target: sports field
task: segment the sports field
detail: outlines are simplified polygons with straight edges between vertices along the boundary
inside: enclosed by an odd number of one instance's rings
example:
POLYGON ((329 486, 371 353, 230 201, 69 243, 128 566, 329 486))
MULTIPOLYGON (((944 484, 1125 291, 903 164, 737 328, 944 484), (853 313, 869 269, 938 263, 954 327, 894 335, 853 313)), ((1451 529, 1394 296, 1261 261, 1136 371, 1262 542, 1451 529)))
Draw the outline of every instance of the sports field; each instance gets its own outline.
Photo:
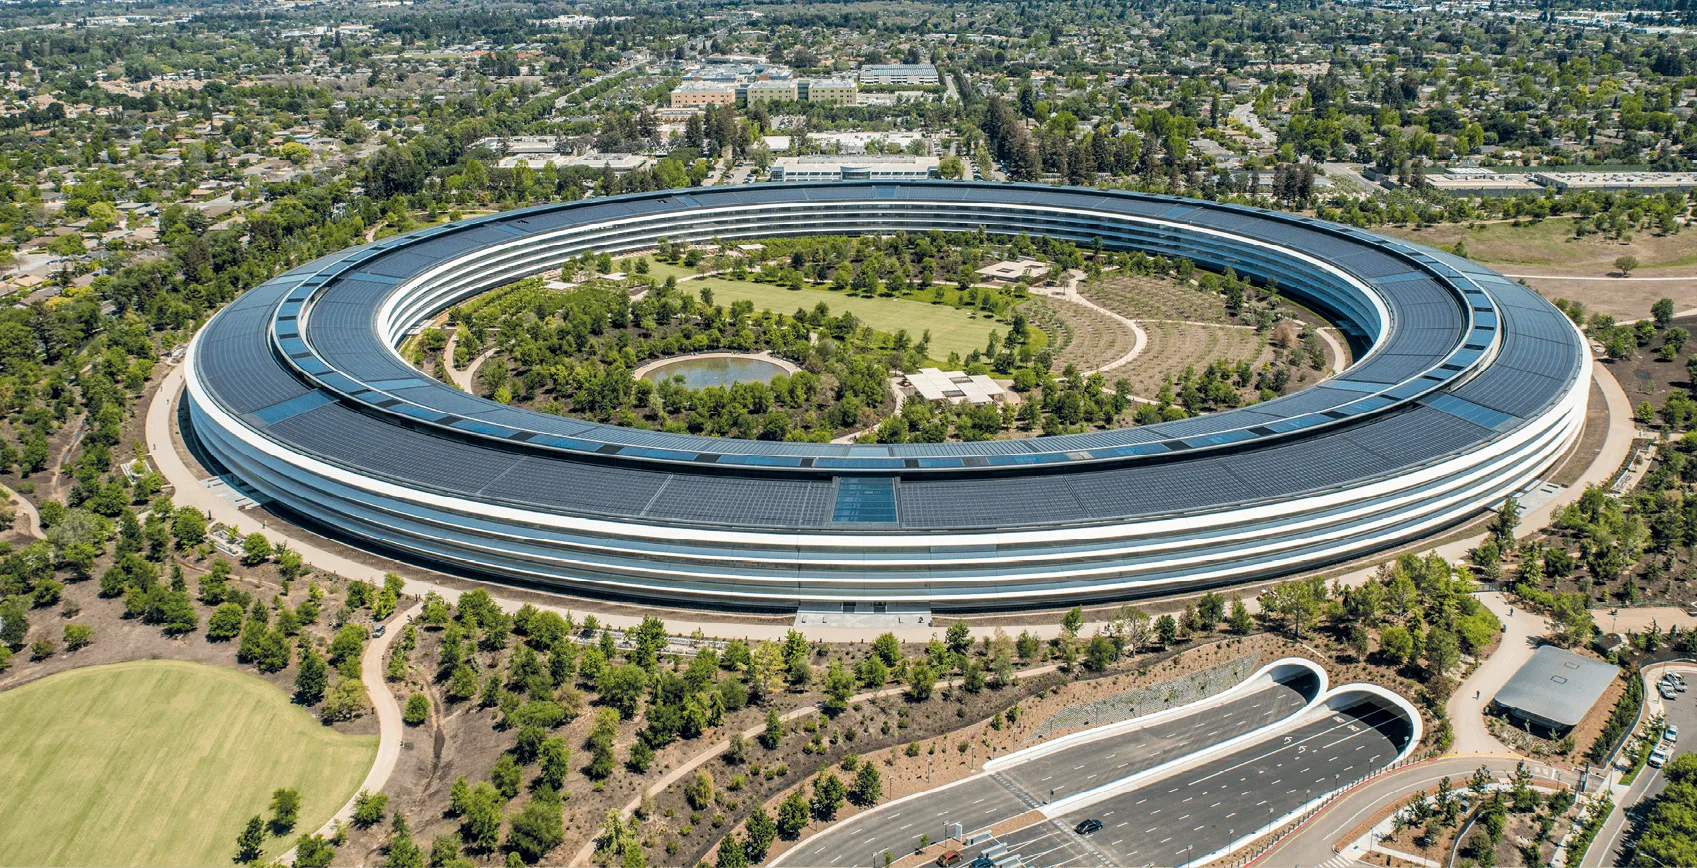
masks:
MULTIPOLYGON (((0 864, 11 866, 125 865, 144 866, 231 864, 236 838, 250 815, 265 814, 272 790, 295 787, 303 797, 297 832, 315 831, 357 790, 375 757, 377 736, 346 736, 322 725, 275 686, 255 677, 214 666, 178 661, 141 661, 68 671, 0 693, 0 744, 5 745, 0 778, 0 864)), ((265 856, 276 856, 293 844, 293 837, 269 839, 265 856)))

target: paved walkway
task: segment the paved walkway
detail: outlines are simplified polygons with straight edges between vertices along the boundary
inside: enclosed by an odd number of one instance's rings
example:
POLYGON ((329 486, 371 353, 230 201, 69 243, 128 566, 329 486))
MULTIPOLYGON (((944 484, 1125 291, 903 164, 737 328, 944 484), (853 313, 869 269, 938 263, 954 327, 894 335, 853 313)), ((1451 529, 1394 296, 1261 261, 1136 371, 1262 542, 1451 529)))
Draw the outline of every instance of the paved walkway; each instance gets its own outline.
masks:
POLYGON ((0 485, 0 492, 13 502, 24 521, 26 533, 37 539, 46 539, 40 520, 39 513, 35 505, 31 501, 4 485, 0 485))
POLYGON ((1476 598, 1498 617, 1505 627, 1501 643, 1495 653, 1485 659, 1457 689, 1445 706, 1456 736, 1451 754, 1510 754, 1515 752, 1491 734, 1485 724, 1483 712, 1508 679, 1533 656, 1537 638, 1549 634, 1548 620, 1524 610, 1515 610, 1501 592, 1479 593, 1476 598))
MULTIPOLYGON (((379 748, 371 768, 358 791, 315 833, 330 838, 336 825, 351 823, 358 792, 378 793, 384 789, 397 763, 404 736, 404 726, 401 708, 385 680, 385 662, 387 651, 404 624, 423 609, 422 604, 416 604, 406 611, 395 614, 386 622, 392 629, 369 642, 361 660, 361 679, 367 691, 379 723, 379 748)), ((286 864, 293 865, 296 853, 293 847, 280 858, 286 864)))
POLYGON ((1124 354, 1100 367, 1080 373, 1084 376, 1111 371, 1130 362, 1145 350, 1148 342, 1147 334, 1136 321, 1099 305, 1080 294, 1077 289, 1086 277, 1082 270, 1074 269, 1067 272, 1067 282, 1056 290, 1040 291, 1043 295, 1081 305, 1117 321, 1131 330, 1134 338, 1133 346, 1124 354))

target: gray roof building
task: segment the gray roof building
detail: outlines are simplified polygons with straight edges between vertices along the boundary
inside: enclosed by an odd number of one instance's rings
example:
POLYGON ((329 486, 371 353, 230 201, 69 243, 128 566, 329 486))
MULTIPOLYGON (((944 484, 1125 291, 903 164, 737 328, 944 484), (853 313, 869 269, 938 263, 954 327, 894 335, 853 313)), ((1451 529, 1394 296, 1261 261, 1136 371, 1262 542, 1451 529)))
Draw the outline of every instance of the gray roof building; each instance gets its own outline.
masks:
POLYGON ((1619 673, 1619 667, 1547 644, 1537 649, 1532 658, 1517 671, 1496 695, 1493 705, 1514 717, 1550 730, 1567 730, 1577 725, 1602 696, 1619 673))

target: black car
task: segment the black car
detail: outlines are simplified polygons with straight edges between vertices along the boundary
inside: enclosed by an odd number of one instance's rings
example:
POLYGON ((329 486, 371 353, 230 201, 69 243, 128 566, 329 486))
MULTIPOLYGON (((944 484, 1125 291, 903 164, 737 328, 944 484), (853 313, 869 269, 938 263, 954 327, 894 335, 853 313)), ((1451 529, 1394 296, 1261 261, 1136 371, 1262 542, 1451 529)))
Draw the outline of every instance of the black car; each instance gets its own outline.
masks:
POLYGON ((1102 822, 1097 819, 1086 819, 1076 825, 1074 831, 1080 835, 1088 835, 1100 830, 1103 826, 1102 822))

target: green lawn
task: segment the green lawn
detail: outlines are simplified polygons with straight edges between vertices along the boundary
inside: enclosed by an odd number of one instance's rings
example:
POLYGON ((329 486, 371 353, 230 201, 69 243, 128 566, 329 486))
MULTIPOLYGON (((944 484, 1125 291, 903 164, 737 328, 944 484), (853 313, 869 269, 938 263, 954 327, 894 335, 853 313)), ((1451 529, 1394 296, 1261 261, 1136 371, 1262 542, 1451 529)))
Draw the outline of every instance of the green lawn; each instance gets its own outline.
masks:
MULTIPOLYGON (((777 286, 719 276, 697 277, 692 269, 651 260, 649 274, 658 281, 672 275, 680 281, 680 289, 696 295, 703 288, 713 289, 715 303, 728 306, 731 301, 750 300, 759 308, 792 315, 798 308, 810 309, 823 300, 833 313, 852 312, 864 323, 879 331, 892 333, 905 328, 916 342, 927 329, 932 333, 931 358, 942 361, 953 351, 965 356, 973 350, 985 349, 991 329, 1005 337, 1009 327, 987 316, 976 317, 967 311, 952 306, 911 299, 883 297, 871 298, 851 296, 844 292, 808 286, 797 292, 777 286)), ((1040 348, 1047 340, 1035 335, 1034 348, 1040 348)), ((620 260, 615 267, 628 269, 630 260, 620 260)))
MULTIPOLYGON (((357 789, 375 757, 378 737, 342 735, 323 725, 274 686, 256 677, 209 665, 177 661, 140 661, 68 671, 0 693, 0 744, 5 745, 0 782, 0 865, 228 865, 235 855, 235 840, 249 816, 265 813, 273 789, 293 786, 303 795, 297 833, 317 830, 357 789)), ((265 854, 274 857, 291 845, 294 838, 270 838, 265 854)))

